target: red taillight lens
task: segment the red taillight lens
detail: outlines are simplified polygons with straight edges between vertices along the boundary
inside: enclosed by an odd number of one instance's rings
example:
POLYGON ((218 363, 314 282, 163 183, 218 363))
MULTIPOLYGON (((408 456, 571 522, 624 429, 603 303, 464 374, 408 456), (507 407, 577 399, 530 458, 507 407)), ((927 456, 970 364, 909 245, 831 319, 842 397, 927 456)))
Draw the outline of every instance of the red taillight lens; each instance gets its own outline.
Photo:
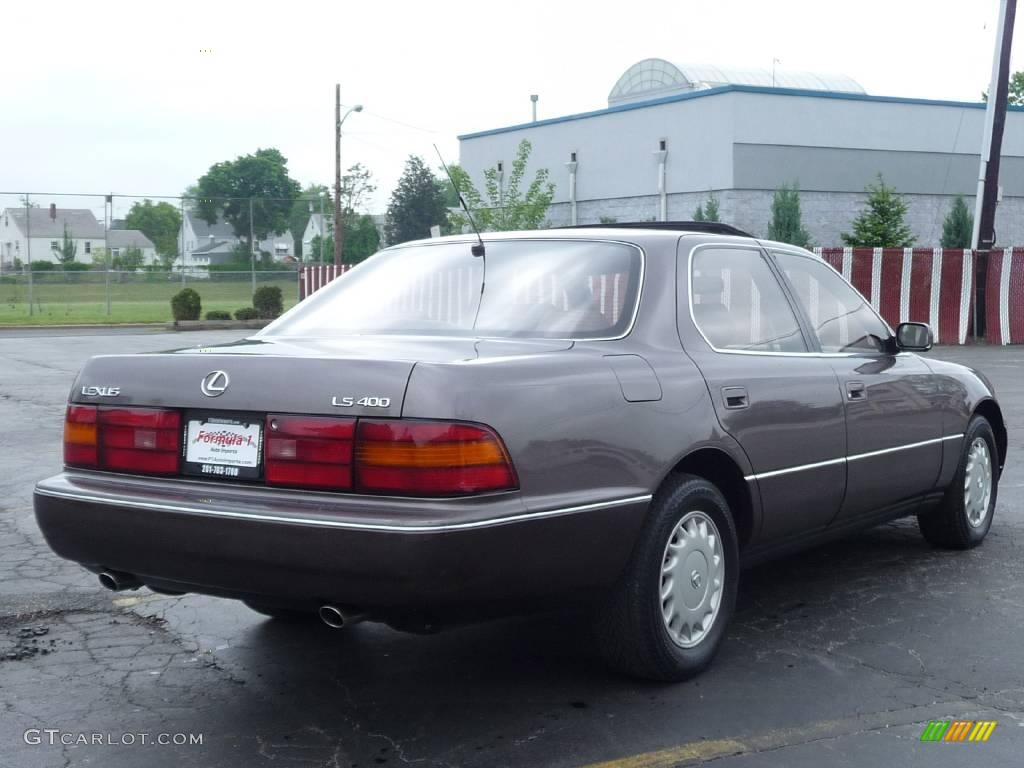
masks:
POLYGON ((270 415, 266 419, 265 456, 265 477, 267 484, 328 489, 350 489, 352 485, 352 461, 355 420, 346 418, 270 415))
POLYGON ((356 489, 360 491, 425 496, 459 495, 515 489, 516 477, 504 446, 493 431, 480 425, 409 421, 381 421, 359 420, 356 446, 356 489))
POLYGON ((139 472, 149 474, 176 474, 179 469, 181 446, 180 414, 176 411, 145 408, 110 408, 100 407, 98 411, 98 429, 101 468, 117 471, 139 472))
POLYGON ((181 446, 180 414, 176 411, 146 408, 113 408, 90 406, 70 405, 67 410, 64 437, 64 461, 69 466, 151 474, 176 474, 179 470, 181 446))

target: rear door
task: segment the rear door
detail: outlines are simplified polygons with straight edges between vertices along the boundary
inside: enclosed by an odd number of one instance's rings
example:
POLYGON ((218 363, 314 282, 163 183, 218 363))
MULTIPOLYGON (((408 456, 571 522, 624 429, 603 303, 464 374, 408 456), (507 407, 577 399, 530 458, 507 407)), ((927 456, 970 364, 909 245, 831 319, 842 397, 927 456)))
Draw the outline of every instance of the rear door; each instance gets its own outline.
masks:
POLYGON ((755 245, 706 242, 689 247, 693 240, 682 240, 679 255, 678 325, 684 348, 703 373, 721 425, 742 446, 754 470, 748 482, 754 483, 762 499, 763 517, 759 540, 766 541, 825 527, 836 516, 844 497, 846 438, 843 403, 836 375, 828 361, 812 353, 810 341, 766 253, 755 245))
POLYGON ((934 488, 942 462, 941 409, 931 369, 915 354, 897 352, 890 330, 863 297, 833 269, 809 253, 773 249, 772 255, 813 329, 814 341, 838 376, 845 401, 847 432, 847 494, 838 520, 847 520, 865 515, 915 497, 934 488))

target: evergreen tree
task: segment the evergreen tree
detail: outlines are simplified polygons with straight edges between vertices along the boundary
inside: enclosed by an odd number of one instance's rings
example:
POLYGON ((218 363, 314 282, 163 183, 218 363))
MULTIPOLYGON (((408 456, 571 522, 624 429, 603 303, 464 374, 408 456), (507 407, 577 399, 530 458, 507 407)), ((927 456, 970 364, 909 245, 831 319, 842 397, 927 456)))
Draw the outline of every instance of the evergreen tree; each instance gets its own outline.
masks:
POLYGON ((955 199, 951 209, 944 221, 941 242, 942 248, 970 248, 973 231, 973 217, 969 210, 962 195, 958 195, 955 199))
POLYGON ((693 217, 693 221, 698 222, 702 222, 706 220, 705 215, 703 208, 703 204, 698 204, 698 205, 694 212, 693 217))
POLYGON ((769 239, 788 243, 806 248, 810 245, 810 238, 807 230, 803 227, 800 204, 800 198, 797 183, 790 185, 784 184, 775 191, 772 206, 772 217, 767 234, 769 239))
POLYGON ((704 206, 704 220, 711 222, 720 222, 720 215, 719 202, 711 192, 704 206))
POLYGON ((864 209, 852 223, 852 232, 841 235, 844 244, 854 247, 910 247, 915 239, 911 230, 904 220, 909 206, 893 187, 886 186, 880 173, 877 182, 866 187, 868 198, 864 209))
POLYGON ((389 244, 397 244, 411 240, 429 237, 431 227, 447 223, 447 211, 440 186, 434 174, 420 157, 413 155, 407 159, 405 168, 396 188, 392 193, 387 212, 387 240, 389 244))

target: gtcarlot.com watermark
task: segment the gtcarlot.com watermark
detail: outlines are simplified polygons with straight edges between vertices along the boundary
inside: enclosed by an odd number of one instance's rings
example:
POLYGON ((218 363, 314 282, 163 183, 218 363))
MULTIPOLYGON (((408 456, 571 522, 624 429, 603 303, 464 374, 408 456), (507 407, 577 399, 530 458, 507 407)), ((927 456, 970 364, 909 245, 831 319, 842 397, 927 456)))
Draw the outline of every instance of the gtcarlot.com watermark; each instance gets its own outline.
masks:
POLYGON ((142 732, 130 733, 90 732, 73 732, 50 728, 43 729, 33 728, 25 731, 23 735, 24 742, 29 745, 74 746, 195 746, 203 744, 203 733, 156 733, 142 732))

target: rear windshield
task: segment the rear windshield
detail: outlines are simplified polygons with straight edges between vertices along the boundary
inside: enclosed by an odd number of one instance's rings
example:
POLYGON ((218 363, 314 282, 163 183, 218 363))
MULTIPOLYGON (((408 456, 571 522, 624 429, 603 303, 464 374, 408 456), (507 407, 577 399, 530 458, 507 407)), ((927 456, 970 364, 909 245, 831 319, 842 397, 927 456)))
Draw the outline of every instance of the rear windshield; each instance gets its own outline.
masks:
POLYGON ((616 243, 561 240, 518 240, 487 243, 485 259, 471 255, 471 242, 424 244, 397 247, 382 251, 304 301, 267 328, 260 336, 329 336, 339 334, 419 334, 465 336, 559 338, 579 339, 615 337, 624 334, 632 319, 639 290, 642 256, 637 247, 616 243))

